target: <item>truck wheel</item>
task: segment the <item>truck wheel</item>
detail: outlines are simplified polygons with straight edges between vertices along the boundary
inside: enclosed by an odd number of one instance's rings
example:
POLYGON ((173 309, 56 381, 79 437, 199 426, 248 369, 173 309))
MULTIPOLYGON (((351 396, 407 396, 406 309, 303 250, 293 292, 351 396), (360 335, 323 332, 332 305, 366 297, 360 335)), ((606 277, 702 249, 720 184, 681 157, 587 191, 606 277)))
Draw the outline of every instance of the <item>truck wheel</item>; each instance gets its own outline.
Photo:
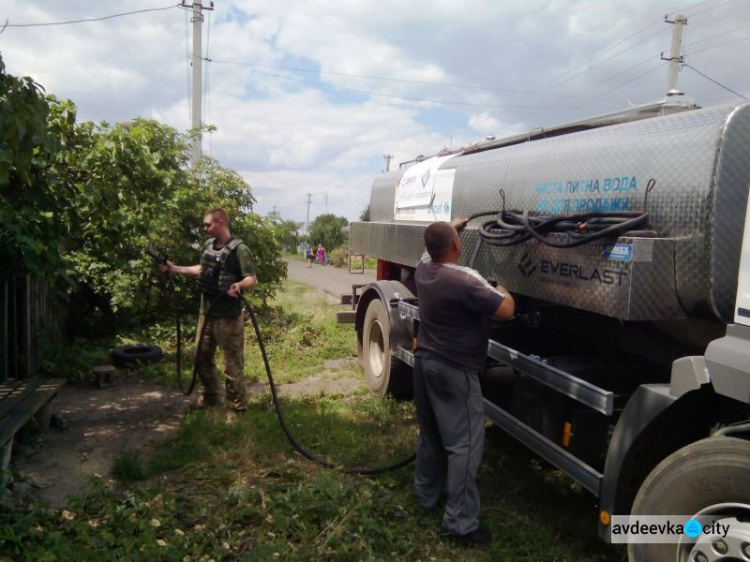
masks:
POLYGON ((388 314, 382 301, 376 298, 369 303, 364 320, 362 344, 362 358, 366 381, 371 390, 378 395, 382 396, 389 393, 396 398, 404 398, 408 396, 411 386, 407 366, 398 359, 391 355, 390 338, 390 323, 388 314))
POLYGON ((746 560, 750 558, 750 501, 750 442, 741 439, 728 437, 717 437, 702 440, 680 449, 661 462, 650 474, 641 487, 634 502, 631 515, 661 515, 712 516, 719 523, 730 525, 728 535, 717 542, 719 538, 701 534, 695 541, 685 541, 678 544, 628 544, 628 557, 630 562, 682 562, 726 560, 746 560))

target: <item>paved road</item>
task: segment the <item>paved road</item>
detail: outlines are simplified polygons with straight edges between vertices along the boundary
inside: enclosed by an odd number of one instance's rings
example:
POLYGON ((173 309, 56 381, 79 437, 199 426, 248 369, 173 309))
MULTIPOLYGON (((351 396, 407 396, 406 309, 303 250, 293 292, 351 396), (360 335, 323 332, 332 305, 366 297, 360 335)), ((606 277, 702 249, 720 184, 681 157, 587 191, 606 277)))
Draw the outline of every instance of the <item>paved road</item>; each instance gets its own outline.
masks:
POLYGON ((376 276, 374 270, 365 270, 365 274, 357 273, 351 273, 346 269, 341 269, 330 266, 322 266, 314 264, 311 268, 307 268, 306 262, 299 260, 287 259, 288 269, 288 279, 304 283, 325 291, 337 297, 342 294, 351 294, 353 284, 359 284, 368 283, 375 280, 376 276))

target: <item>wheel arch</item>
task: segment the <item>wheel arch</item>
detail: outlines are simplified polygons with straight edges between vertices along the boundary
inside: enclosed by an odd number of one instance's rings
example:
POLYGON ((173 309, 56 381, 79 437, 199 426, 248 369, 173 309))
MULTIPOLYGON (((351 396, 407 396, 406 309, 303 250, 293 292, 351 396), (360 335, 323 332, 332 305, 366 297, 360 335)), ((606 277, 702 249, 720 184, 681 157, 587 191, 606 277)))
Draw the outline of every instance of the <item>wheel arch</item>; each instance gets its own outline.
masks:
MULTIPOLYGON (((628 403, 619 419, 611 440, 606 459, 599 500, 600 512, 605 511, 611 515, 624 515, 629 514, 636 495, 641 485, 655 467, 669 455, 690 444, 710 436, 718 423, 729 423, 743 420, 741 413, 743 405, 734 400, 716 394, 710 384, 706 384, 677 398, 669 393, 669 385, 645 385, 639 388, 628 403)), ((599 536, 609 542, 611 528, 599 522, 599 536)), ((750 437, 747 433, 741 436, 746 439, 750 437)))
MULTIPOLYGON (((408 299, 414 299, 414 294, 404 284, 398 281, 375 281, 365 287, 358 301, 355 320, 355 328, 359 345, 361 346, 366 312, 370 302, 377 298, 383 301, 388 317, 391 339, 391 347, 394 348, 400 345, 410 346, 412 334, 408 333, 412 323, 400 319, 398 314, 393 314, 390 304, 391 300, 399 298, 408 299)), ((390 354, 395 354, 392 349, 390 354)))

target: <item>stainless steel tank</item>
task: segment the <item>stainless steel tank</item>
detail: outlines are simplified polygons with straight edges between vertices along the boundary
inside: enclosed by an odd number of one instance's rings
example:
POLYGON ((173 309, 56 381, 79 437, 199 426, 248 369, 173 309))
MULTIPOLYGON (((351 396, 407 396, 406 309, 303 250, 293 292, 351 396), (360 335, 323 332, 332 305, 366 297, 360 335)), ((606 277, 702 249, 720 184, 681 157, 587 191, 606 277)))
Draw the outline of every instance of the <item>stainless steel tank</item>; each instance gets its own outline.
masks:
MULTIPOLYGON (((750 182, 750 104, 694 110, 591 129, 528 142, 498 143, 499 147, 457 154, 441 162, 434 172, 440 179, 429 205, 408 209, 399 208, 398 184, 404 170, 381 175, 373 184, 370 207, 372 222, 352 224, 352 251, 413 267, 423 250, 422 233, 429 222, 502 209, 501 188, 504 192, 506 209, 533 210, 555 214, 571 214, 584 211, 643 210, 647 183, 654 181, 647 204, 651 227, 658 235, 652 238, 620 238, 569 249, 557 249, 532 241, 505 248, 482 245, 473 266, 486 277, 493 279, 515 293, 626 320, 661 320, 708 316, 730 322, 736 293, 740 245, 750 182)), ((466 264, 480 238, 474 222, 462 236, 464 251, 462 259, 466 264)))

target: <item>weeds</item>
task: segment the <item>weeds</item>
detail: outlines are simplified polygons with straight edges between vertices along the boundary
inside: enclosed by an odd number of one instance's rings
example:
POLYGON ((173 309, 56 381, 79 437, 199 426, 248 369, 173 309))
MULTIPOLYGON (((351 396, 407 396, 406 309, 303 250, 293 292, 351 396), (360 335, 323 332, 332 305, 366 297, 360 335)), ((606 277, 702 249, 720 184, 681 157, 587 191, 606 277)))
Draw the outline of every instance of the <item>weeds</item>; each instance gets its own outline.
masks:
POLYGON ((115 458, 112 471, 114 477, 124 482, 131 482, 145 479, 147 475, 147 470, 142 461, 138 452, 130 451, 124 451, 115 458))

